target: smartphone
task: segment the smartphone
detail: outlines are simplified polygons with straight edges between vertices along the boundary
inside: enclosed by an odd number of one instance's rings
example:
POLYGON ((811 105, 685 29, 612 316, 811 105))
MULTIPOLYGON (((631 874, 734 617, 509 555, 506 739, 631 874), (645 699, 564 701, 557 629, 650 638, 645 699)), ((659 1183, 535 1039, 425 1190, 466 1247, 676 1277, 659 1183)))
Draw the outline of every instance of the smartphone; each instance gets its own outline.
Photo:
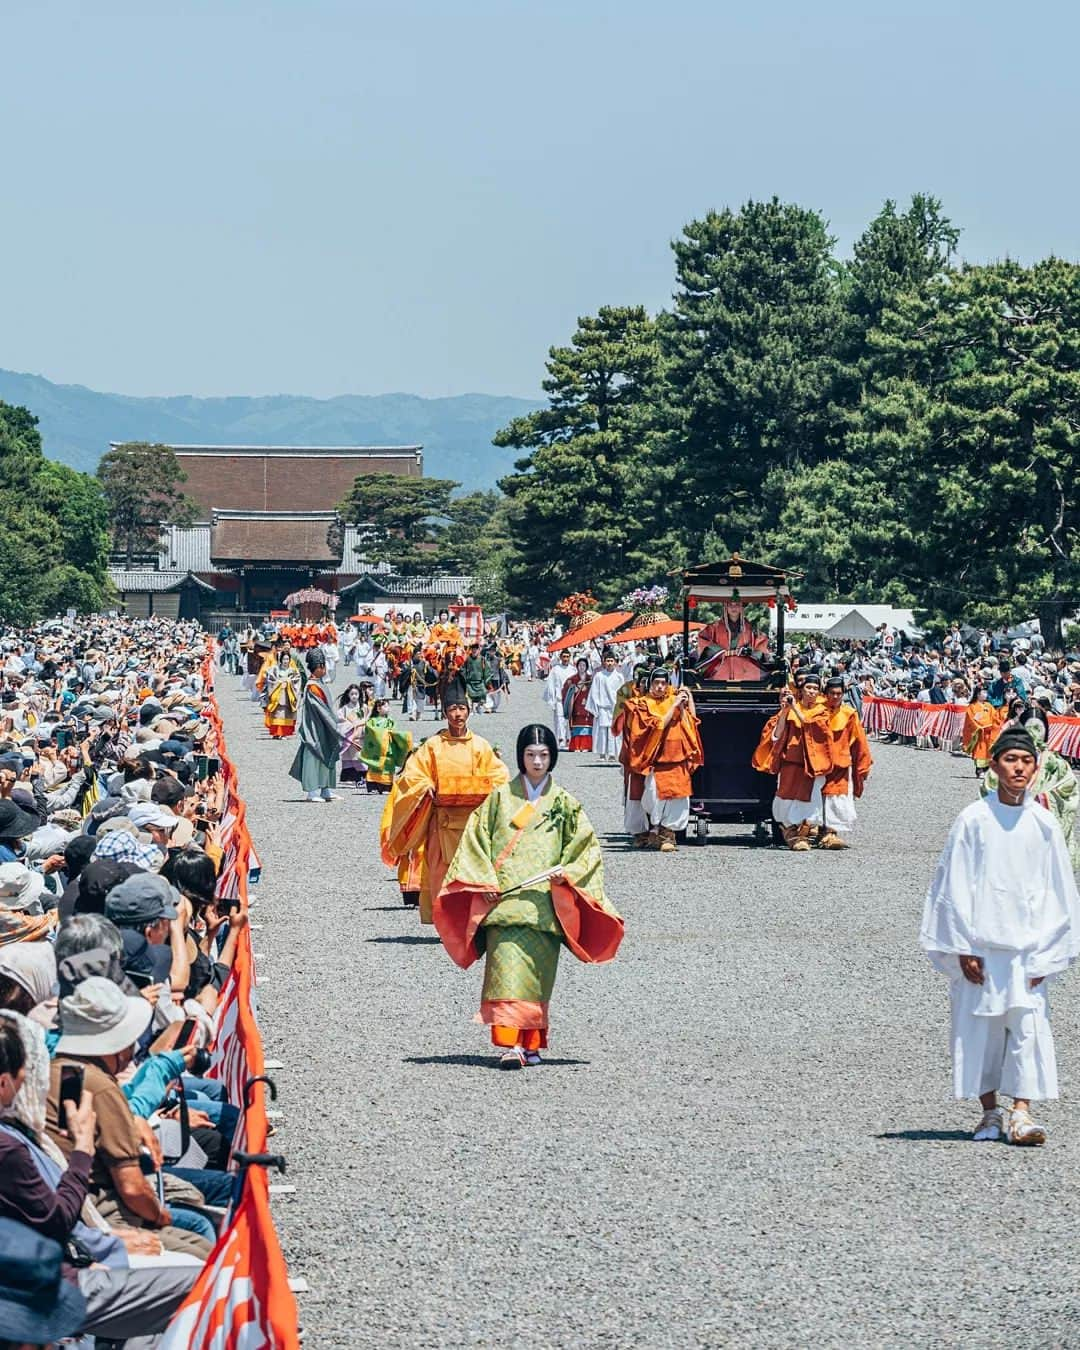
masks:
POLYGON ((193 1040, 197 1030, 198 1024, 196 1019, 190 1018, 185 1020, 175 1043, 175 1048, 180 1049, 190 1044, 193 1040))
POLYGON ((61 1070, 59 1104, 59 1120, 62 1128, 67 1128, 67 1115, 65 1107, 65 1103, 70 1100, 77 1109, 79 1105, 83 1094, 84 1070, 82 1066, 62 1065, 61 1070))
POLYGON ((58 749, 67 749, 72 743, 72 732, 66 728, 58 727, 55 733, 56 744, 58 749))
POLYGON ((214 778, 220 771, 220 760, 216 757, 207 757, 207 771, 206 778, 214 778))
POLYGON ((206 780, 209 776, 209 758, 205 755, 200 754, 196 756, 196 776, 199 781, 206 780))

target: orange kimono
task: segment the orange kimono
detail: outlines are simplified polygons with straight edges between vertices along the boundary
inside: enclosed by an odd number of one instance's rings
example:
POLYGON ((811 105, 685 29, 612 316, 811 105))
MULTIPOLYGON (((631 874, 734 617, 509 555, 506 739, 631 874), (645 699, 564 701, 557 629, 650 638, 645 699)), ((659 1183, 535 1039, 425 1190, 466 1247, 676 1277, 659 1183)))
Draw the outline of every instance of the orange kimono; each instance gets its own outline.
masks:
POLYGON ((690 797, 692 773, 704 760, 698 720, 687 708, 664 728, 663 721, 675 703, 676 693, 672 692, 661 701, 645 695, 626 704, 626 734, 624 740, 628 750, 628 765, 632 783, 634 775, 654 774, 657 799, 665 801, 690 797))
POLYGON ((398 790, 398 780, 395 780, 387 796, 380 823, 380 855, 387 866, 396 868, 399 888, 403 896, 409 895, 418 896, 421 889, 423 870, 424 847, 422 842, 411 851, 397 858, 389 852, 388 843, 393 812, 398 790))
POLYGON ((508 770, 487 741, 468 730, 462 738, 453 738, 445 728, 424 742, 410 757, 398 779, 383 851, 385 861, 397 863, 421 846, 420 918, 423 923, 433 923, 432 902, 440 890, 471 812, 498 786, 510 780, 508 770))
POLYGON ((873 762, 864 728, 856 710, 846 703, 829 715, 828 723, 831 746, 832 767, 826 773, 822 794, 836 796, 847 795, 849 788, 855 798, 861 797, 864 785, 873 762))
POLYGON ((1000 724, 1006 714, 1003 709, 997 709, 987 701, 971 702, 966 708, 962 740, 963 746, 975 763, 976 767, 986 769, 990 760, 990 751, 1000 724))

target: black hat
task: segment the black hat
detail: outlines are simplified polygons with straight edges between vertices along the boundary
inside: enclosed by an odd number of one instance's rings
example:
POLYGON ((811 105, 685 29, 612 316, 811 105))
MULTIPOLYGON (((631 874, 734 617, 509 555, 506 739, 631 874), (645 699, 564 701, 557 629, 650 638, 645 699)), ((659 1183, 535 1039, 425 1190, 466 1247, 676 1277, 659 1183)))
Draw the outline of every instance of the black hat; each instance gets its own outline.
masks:
POLYGON ((446 684, 443 689, 442 702, 444 713, 452 706, 462 704, 467 708, 471 706, 466 687, 460 678, 454 676, 446 684))
POLYGON ((41 824, 36 815, 21 808, 15 801, 8 799, 0 799, 0 839, 23 838, 33 833, 41 824))
POLYGON ((85 1298, 78 1288, 63 1278, 61 1267, 63 1252, 60 1244, 11 1219, 0 1217, 0 1325, 6 1338, 16 1343, 47 1344, 77 1333, 86 1319, 87 1307, 85 1298))
POLYGON ((813 666, 803 671, 800 671, 796 678, 797 683, 804 684, 812 682, 821 685, 821 675, 819 670, 813 666))
POLYGON ((824 682, 824 687, 826 690, 836 688, 842 691, 845 686, 843 678, 837 675, 833 675, 824 682))
POLYGON ((524 753, 530 746, 545 746, 550 752, 549 770, 554 770, 558 757, 558 747, 556 738, 551 729, 545 724, 528 724, 521 729, 518 735, 516 749, 516 760, 519 771, 524 773, 524 753))
POLYGON ((1025 752, 1036 758, 1038 757, 1038 749, 1029 732, 1018 726, 1011 726, 1003 730, 991 747, 991 758, 995 759, 1009 750, 1017 750, 1025 752))

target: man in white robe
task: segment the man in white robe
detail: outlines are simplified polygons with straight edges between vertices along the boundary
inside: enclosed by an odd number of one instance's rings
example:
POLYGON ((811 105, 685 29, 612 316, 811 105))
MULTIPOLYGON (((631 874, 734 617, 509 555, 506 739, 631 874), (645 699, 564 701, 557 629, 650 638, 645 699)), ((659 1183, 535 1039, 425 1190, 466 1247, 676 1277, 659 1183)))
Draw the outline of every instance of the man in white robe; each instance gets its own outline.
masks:
POLYGON ((617 666, 615 654, 608 648, 603 654, 602 667, 593 677, 586 706, 588 711, 593 717, 593 749, 603 760, 618 760, 621 738, 613 734, 612 723, 616 699, 625 681, 617 666))
POLYGON ((1037 749, 1026 730, 1006 729, 992 747, 991 760, 999 782, 998 792, 964 808, 952 827, 925 902, 919 942, 936 968, 950 979, 954 1091, 957 1098, 979 1097, 984 1112, 973 1137, 980 1141, 1006 1138, 1014 1144, 1037 1145, 1045 1142, 1046 1130, 1031 1119, 1030 1101, 1056 1099, 1058 1092, 1056 1061, 1050 1025, 1046 980, 1065 971, 1080 952, 1080 900, 1063 833, 1051 812, 1026 794, 1037 768, 1037 749), (999 1090, 1015 1100, 1008 1118, 996 1099, 999 1090))
POLYGON ((563 703, 563 689, 565 684, 576 672, 568 649, 564 648, 559 654, 558 662, 552 666, 545 683, 544 700, 551 709, 554 717, 556 736, 559 749, 567 749, 569 734, 563 703))

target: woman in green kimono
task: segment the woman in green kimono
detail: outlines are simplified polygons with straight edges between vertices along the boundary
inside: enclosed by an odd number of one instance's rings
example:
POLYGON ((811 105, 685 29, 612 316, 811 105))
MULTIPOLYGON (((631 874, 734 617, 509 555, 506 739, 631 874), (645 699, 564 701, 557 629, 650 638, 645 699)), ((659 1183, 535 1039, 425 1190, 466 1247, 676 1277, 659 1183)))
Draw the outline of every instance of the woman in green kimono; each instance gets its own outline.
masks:
MULTIPOLYGON (((1077 838, 1075 828, 1080 792, 1075 774, 1066 760, 1055 752, 1047 748, 1048 722, 1040 708, 1030 708, 1018 718, 1018 723, 1029 733, 1039 750, 1038 770, 1028 789, 1028 796, 1037 800, 1052 813, 1062 829, 1074 870, 1080 870, 1080 842, 1077 838)), ((998 792, 998 778, 991 767, 981 779, 981 794, 985 796, 998 792)))
POLYGON ((434 909, 434 924, 451 958, 465 969, 483 952, 486 959, 479 1020, 490 1025, 493 1044, 500 1050, 500 1066, 513 1069, 541 1063, 540 1051, 548 1044, 548 1009, 561 947, 565 944, 578 959, 595 964, 613 959, 623 936, 623 921, 604 896, 600 843, 580 804, 550 778, 559 750, 549 727, 538 724, 523 727, 517 742, 518 777, 495 789, 470 817, 434 909))
POLYGON ((366 725, 360 753, 360 758, 366 769, 367 792, 386 793, 390 791, 396 774, 401 770, 412 748, 412 733, 398 730, 390 714, 389 700, 376 699, 366 725))

